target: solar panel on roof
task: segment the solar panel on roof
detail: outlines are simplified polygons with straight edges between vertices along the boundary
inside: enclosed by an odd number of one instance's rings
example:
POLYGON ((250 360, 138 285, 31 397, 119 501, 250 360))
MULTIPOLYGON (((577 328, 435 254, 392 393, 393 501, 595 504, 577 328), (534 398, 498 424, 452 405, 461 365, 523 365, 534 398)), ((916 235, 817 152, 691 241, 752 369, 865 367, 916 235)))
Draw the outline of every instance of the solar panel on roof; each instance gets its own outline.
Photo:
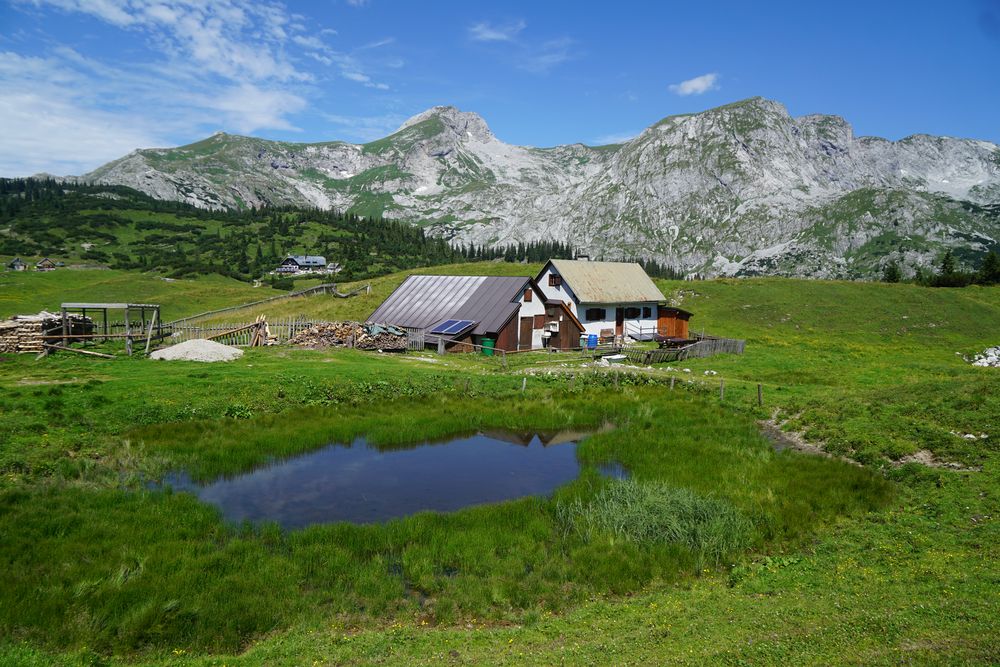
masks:
POLYGON ((449 319, 439 323, 431 331, 432 334, 441 334, 446 333, 446 330, 451 326, 457 322, 453 319, 449 319))
POLYGON ((463 332, 476 324, 474 320, 462 320, 450 319, 439 323, 433 327, 430 333, 442 335, 455 335, 463 332))
POLYGON ((458 320, 444 331, 445 334, 456 334, 471 326, 475 324, 475 322, 471 320, 458 320))

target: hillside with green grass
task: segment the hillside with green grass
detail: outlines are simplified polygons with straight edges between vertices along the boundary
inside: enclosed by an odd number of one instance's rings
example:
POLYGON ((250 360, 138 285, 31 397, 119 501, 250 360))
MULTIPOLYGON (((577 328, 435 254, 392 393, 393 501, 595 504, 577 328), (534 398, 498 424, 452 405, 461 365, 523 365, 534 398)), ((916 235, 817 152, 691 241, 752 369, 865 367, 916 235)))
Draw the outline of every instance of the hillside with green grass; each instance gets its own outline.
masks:
POLYGON ((211 310, 286 294, 284 290, 276 290, 266 286, 254 287, 244 282, 217 275, 198 276, 172 280, 156 274, 116 270, 85 270, 64 269, 48 272, 0 272, 0 319, 11 315, 35 313, 43 309, 57 313, 61 303, 72 302, 148 303, 161 305, 164 322, 211 310))
MULTIPOLYGON (((1000 520, 1000 369, 974 368, 961 357, 1000 343, 1000 287, 936 289, 911 285, 756 279, 659 283, 664 292, 692 312, 691 329, 747 339, 746 352, 647 368, 599 369, 577 354, 525 353, 500 359, 466 355, 381 355, 350 350, 252 349, 239 362, 203 365, 130 359, 100 360, 59 353, 41 361, 7 355, 0 364, 0 557, 10 573, 0 588, 0 662, 7 664, 269 665, 274 664, 993 664, 1000 656, 1000 520), (146 484, 180 468, 203 480, 233 474, 362 434, 386 448, 482 429, 590 429, 613 423, 578 446, 581 477, 547 498, 529 498, 442 514, 425 513, 377 525, 333 524, 286 531, 274 525, 230 525, 193 497, 146 484), (625 482, 600 476, 597 469, 612 461, 630 472, 625 482), (784 433, 780 452, 760 433, 769 420, 784 433)), ((259 309, 260 314, 360 320, 406 276, 400 273, 373 279, 371 297, 284 299, 259 309)), ((538 266, 489 262, 427 269, 444 273, 534 274, 538 266)), ((122 272, 150 289, 177 285, 122 272)), ((27 283, 18 283, 15 299, 34 300, 27 283)))

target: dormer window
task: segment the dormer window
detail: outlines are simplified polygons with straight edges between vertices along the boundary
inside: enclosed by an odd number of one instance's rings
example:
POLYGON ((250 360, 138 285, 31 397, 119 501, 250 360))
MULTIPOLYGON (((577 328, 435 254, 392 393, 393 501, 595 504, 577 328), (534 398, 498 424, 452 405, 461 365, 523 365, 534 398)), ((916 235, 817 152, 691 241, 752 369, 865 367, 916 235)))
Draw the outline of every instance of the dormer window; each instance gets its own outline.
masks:
POLYGON ((562 285, 562 276, 555 274, 550 274, 548 281, 549 286, 558 287, 562 285))

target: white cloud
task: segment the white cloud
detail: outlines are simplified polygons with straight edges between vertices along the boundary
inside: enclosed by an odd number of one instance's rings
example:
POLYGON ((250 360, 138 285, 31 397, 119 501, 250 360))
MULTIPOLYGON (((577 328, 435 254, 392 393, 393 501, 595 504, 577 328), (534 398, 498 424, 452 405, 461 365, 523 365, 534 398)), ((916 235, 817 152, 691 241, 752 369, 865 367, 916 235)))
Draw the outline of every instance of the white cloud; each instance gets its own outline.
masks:
POLYGON ((297 35, 292 38, 295 43, 305 48, 317 50, 323 50, 327 48, 325 43, 318 37, 309 35, 297 35))
POLYGON ((375 49, 392 44, 396 41, 394 37, 386 37, 366 44, 362 46, 357 49, 359 51, 373 49, 375 49))
POLYGON ((718 82, 719 77, 717 73, 708 73, 691 79, 683 81, 678 84, 671 84, 668 90, 680 96, 699 95, 709 91, 719 89, 718 82))
POLYGON ((470 38, 476 41, 492 42, 493 41, 513 41, 518 35, 522 31, 526 28, 526 24, 522 19, 514 22, 502 25, 495 25, 485 21, 474 24, 468 28, 470 38))
POLYGON ((245 83, 222 90, 216 95, 191 100, 200 106, 222 112, 226 120, 226 127, 230 127, 241 133, 248 133, 260 128, 267 128, 283 130, 295 130, 299 129, 288 121, 287 117, 305 108, 306 102, 302 97, 282 91, 262 89, 252 84, 245 83))
MULTIPOLYGON (((284 5, 271 0, 249 3, 238 0, 13 0, 40 8, 83 14, 140 37, 149 50, 141 56, 119 61, 94 59, 59 44, 50 45, 43 58, 0 52, 0 175, 26 175, 40 171, 61 174, 83 173, 139 147, 175 145, 220 128, 247 134, 264 130, 295 131, 295 118, 309 107, 308 97, 321 94, 315 83, 324 74, 303 69, 306 57, 333 68, 341 79, 375 90, 389 90, 388 84, 373 79, 357 56, 330 49, 326 43, 337 31, 309 25, 304 17, 289 13, 284 5)), ((383 46, 392 42, 388 37, 368 46, 383 46)))
POLYGON ((162 145, 164 137, 150 120, 140 115, 127 116, 116 110, 101 110, 75 91, 82 88, 88 77, 51 59, 25 57, 12 53, 0 53, 0 78, 5 92, 0 97, 0 124, 5 128, 0 134, 0 175, 26 176, 43 171, 59 175, 79 174, 141 146, 162 145))
POLYGON ((574 48, 575 42, 567 36, 542 42, 523 39, 519 34, 528 26, 524 20, 518 20, 507 24, 495 24, 485 21, 473 24, 467 29, 470 39, 477 42, 496 43, 499 54, 518 68, 537 74, 544 74, 559 65, 573 59, 577 56, 574 48))
POLYGON ((568 38, 561 38, 545 42, 536 47, 527 46, 518 57, 518 66, 522 69, 534 73, 542 74, 546 73, 558 65, 574 59, 576 55, 573 50, 574 41, 568 38))
POLYGON ((603 145, 624 143, 636 137, 640 132, 622 132, 620 133, 613 133, 596 137, 593 141, 593 145, 603 145))

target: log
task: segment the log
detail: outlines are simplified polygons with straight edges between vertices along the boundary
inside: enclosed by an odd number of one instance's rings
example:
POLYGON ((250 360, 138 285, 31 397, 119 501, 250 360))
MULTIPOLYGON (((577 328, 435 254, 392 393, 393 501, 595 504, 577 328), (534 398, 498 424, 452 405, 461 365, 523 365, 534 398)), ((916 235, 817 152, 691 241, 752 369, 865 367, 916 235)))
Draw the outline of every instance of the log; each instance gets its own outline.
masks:
POLYGON ((73 348, 66 346, 48 343, 44 343, 44 347, 48 350, 52 349, 57 350, 73 352, 85 355, 99 357, 109 359, 113 359, 116 357, 107 354, 73 348))

